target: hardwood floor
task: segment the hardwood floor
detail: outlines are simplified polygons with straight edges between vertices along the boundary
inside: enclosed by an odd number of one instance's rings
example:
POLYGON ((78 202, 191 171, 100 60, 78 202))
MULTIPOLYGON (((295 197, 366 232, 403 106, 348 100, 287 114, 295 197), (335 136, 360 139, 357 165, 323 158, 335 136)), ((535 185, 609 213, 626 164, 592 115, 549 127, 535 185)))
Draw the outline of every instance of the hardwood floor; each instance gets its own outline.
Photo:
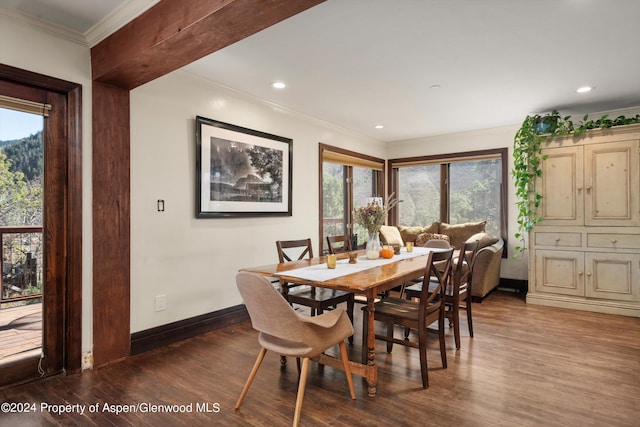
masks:
MULTIPOLYGON (((379 368, 378 396, 367 398, 366 383, 354 376, 357 400, 351 401, 343 372, 312 365, 302 411, 301 426, 349 426, 362 425, 389 426, 637 426, 640 419, 640 318, 634 318, 526 305, 520 295, 496 291, 480 304, 474 304, 474 339, 469 338, 465 321, 461 327, 462 342, 460 351, 455 351, 452 329, 448 329, 448 369, 441 369, 436 335, 429 335, 429 389, 422 389, 417 350, 396 345, 391 354, 386 354, 384 342, 378 342, 376 357, 379 368)), ((35 412, 0 414, 0 425, 69 425, 127 426, 212 425, 237 426, 291 425, 298 381, 295 361, 281 371, 278 355, 268 353, 240 410, 236 413, 234 406, 259 350, 256 333, 246 322, 128 358, 103 368, 74 375, 50 378, 0 391, 0 401, 36 404, 35 412), (112 413, 103 408, 105 403, 111 405, 151 404, 186 405, 184 413, 112 413), (42 404, 100 405, 95 413, 57 415, 40 409, 42 404), (201 410, 206 404, 211 412, 201 410)), ((357 342, 348 346, 352 359, 360 356, 361 315, 358 311, 355 325, 357 342)))

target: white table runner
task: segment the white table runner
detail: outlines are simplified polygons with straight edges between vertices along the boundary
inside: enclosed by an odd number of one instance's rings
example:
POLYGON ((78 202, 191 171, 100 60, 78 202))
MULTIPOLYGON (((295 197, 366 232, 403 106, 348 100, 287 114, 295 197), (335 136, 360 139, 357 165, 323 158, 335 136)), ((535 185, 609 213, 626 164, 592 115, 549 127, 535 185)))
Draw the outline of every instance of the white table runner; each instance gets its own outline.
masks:
POLYGON ((294 277, 306 280, 320 282, 344 276, 365 270, 406 259, 427 255, 430 251, 439 251, 443 249, 433 248, 414 247, 413 253, 406 252, 405 248, 401 248, 401 253, 396 255, 389 259, 381 258, 374 260, 370 260, 363 256, 359 256, 356 264, 349 264, 348 259, 342 259, 337 261, 335 269, 329 269, 325 263, 277 273, 274 275, 283 276, 294 277))

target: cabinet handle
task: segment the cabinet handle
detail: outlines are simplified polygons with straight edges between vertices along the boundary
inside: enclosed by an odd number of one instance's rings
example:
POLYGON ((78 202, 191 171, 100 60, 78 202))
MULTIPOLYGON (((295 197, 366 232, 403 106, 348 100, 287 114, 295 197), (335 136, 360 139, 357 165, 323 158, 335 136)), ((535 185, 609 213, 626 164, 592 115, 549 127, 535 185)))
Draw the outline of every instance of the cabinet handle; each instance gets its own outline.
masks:
POLYGON ((583 274, 583 272, 581 271, 577 273, 579 274, 577 275, 582 276, 583 274))
POLYGON ((616 239, 612 239, 611 241, 613 244, 617 243, 617 240, 616 239))
POLYGON ((590 191, 591 190, 591 186, 589 184, 586 188, 587 191, 590 191))
POLYGON ((589 277, 591 277, 591 272, 588 272, 587 275, 589 277))
POLYGON ((562 239, 559 237, 558 237, 554 240, 557 242, 558 242, 562 239))

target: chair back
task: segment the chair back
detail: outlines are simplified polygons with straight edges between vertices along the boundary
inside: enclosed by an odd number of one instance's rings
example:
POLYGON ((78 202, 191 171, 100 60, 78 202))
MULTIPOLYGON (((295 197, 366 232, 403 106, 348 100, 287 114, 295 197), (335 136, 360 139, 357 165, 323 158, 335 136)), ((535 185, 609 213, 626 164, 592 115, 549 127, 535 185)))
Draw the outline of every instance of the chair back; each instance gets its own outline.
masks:
POLYGON ((477 239, 476 241, 463 243, 457 262, 453 268, 453 273, 452 277, 453 285, 453 296, 458 296, 462 293, 466 292, 470 296, 471 289, 473 269, 478 251, 479 246, 479 242, 477 239))
POLYGON ((352 248, 350 236, 344 235, 340 236, 327 236, 326 238, 328 246, 328 250, 330 254, 335 254, 343 252, 348 252, 352 251, 352 248))
POLYGON ((301 324, 298 314, 266 278, 257 274, 248 272, 239 272, 236 277, 236 283, 250 317, 253 328, 260 332, 280 338, 292 341, 299 341, 301 324))
POLYGON ((294 240, 282 240, 276 241, 277 250, 280 263, 289 262, 295 260, 299 260, 307 258, 313 258, 313 253, 311 239, 307 238, 308 239, 294 240), (298 255, 296 259, 294 253, 298 255))
POLYGON ((454 248, 450 247, 448 250, 434 251, 429 253, 426 265, 420 298, 421 313, 424 313, 427 306, 440 305, 444 297, 444 293, 449 281, 451 274, 453 252, 454 248), (436 284, 435 288, 429 286, 429 281, 436 284))

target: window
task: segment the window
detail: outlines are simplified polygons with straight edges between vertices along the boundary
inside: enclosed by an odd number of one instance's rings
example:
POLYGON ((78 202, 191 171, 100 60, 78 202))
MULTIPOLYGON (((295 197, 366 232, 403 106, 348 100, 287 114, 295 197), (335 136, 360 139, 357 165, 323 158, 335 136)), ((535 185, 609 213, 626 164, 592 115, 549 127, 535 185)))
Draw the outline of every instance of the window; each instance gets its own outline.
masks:
POLYGON ((488 233, 507 238, 506 209, 507 157, 507 149, 451 154, 447 155, 399 159, 390 160, 391 178, 391 187, 401 201, 392 216, 395 224, 402 225, 428 225, 436 221, 458 224, 466 222, 487 221, 486 229, 488 233))
POLYGON ((384 195, 384 160, 326 145, 320 143, 320 160, 321 164, 320 193, 321 220, 320 225, 320 248, 322 254, 326 249, 326 236, 352 235, 358 245, 365 243, 367 238, 366 231, 353 228, 352 213, 354 208, 366 203, 369 197, 380 196, 384 195))

